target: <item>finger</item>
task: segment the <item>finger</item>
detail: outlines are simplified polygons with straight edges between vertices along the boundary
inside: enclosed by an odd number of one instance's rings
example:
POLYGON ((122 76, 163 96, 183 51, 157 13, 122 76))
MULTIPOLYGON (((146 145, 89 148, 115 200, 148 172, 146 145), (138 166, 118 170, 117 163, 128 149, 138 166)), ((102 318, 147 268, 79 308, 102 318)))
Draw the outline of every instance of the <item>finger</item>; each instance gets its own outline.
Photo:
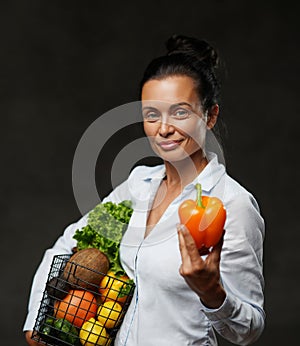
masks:
POLYGON ((177 227, 179 243, 179 247, 181 255, 182 261, 182 263, 187 264, 185 263, 190 263, 190 258, 186 247, 185 240, 182 233, 182 225, 178 224, 177 227))
POLYGON ((209 256, 211 261, 215 263, 219 263, 221 259, 221 253, 223 245, 224 239, 225 230, 223 230, 223 233, 219 241, 213 248, 209 256))
POLYGON ((182 225, 177 225, 178 234, 179 240, 179 244, 182 262, 179 268, 179 273, 184 277, 186 277, 186 274, 191 271, 192 266, 190 257, 188 251, 186 247, 185 239, 183 235, 184 230, 182 230, 182 225))
POLYGON ((202 261, 201 257, 199 254, 198 249, 194 240, 190 233, 184 225, 180 225, 180 231, 183 237, 185 245, 186 250, 189 256, 191 262, 199 262, 199 260, 202 261))

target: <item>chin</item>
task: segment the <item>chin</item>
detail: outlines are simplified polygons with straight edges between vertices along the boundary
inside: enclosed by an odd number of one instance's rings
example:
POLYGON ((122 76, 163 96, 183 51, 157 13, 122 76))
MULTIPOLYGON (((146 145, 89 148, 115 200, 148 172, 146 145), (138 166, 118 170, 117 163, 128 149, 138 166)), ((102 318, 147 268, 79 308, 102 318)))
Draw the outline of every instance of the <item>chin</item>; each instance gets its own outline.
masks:
POLYGON ((192 160, 198 155, 202 158, 202 149, 199 149, 199 147, 195 148, 189 148, 189 150, 186 150, 180 147, 173 150, 169 150, 167 151, 162 149, 155 146, 156 147, 152 147, 153 151, 163 160, 169 162, 176 162, 192 160))
POLYGON ((172 150, 164 151, 166 150, 157 149, 157 147, 154 151, 159 157, 165 161, 171 162, 175 162, 185 160, 189 158, 190 156, 191 155, 180 148, 179 148, 172 150))

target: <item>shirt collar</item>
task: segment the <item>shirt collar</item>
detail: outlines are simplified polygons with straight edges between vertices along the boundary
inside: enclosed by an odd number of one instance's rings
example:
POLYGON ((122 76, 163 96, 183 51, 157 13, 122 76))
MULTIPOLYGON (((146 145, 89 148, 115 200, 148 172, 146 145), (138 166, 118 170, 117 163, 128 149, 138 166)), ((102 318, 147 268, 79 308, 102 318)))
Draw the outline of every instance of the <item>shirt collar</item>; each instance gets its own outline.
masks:
POLYGON ((145 181, 150 181, 154 179, 159 179, 159 180, 165 177, 165 168, 164 164, 161 164, 151 168, 153 169, 151 170, 149 170, 148 175, 147 175, 142 179, 145 181))
POLYGON ((218 157, 215 153, 209 152, 207 153, 208 163, 207 165, 203 170, 195 179, 191 184, 196 185, 196 183, 200 183, 202 187, 202 190, 208 192, 217 184, 220 179, 225 173, 225 169, 224 165, 218 162, 218 157))
MULTIPOLYGON (((201 173, 195 178, 191 185, 196 185, 196 183, 201 183, 202 189, 207 192, 211 190, 214 187, 225 172, 225 168, 224 165, 218 162, 218 157, 215 153, 211 152, 207 152, 208 163, 201 173)), ((157 166, 150 171, 148 175, 143 178, 144 181, 159 180, 163 179, 165 176, 165 168, 164 164, 157 166)))

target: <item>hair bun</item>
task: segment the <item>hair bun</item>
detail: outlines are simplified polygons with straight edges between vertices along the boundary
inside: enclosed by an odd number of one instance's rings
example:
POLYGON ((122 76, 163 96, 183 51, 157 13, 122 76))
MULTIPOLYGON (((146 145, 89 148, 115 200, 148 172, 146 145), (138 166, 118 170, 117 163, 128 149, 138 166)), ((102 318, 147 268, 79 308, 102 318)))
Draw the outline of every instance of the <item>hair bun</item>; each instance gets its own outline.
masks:
POLYGON ((182 35, 178 35, 174 34, 166 41, 167 55, 180 54, 184 54, 196 58, 200 62, 204 63, 211 66, 213 68, 217 68, 219 64, 219 58, 217 53, 213 47, 209 43, 204 40, 199 40, 199 39, 182 35))

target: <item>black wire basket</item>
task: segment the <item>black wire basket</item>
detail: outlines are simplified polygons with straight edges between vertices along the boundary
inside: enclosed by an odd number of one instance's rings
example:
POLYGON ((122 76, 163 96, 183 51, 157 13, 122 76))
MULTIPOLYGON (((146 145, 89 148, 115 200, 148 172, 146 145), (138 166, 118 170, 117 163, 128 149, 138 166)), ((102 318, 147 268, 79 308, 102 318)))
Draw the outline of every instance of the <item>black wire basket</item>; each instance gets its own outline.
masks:
POLYGON ((99 345, 112 346, 125 314, 132 298, 134 290, 134 283, 125 276, 118 277, 111 273, 102 273, 80 265, 78 263, 70 262, 71 255, 56 255, 53 259, 47 281, 33 331, 32 339, 42 344, 53 346, 85 346, 99 345), (76 274, 83 271, 99 275, 99 283, 85 281, 80 278, 74 280, 77 276, 76 274))

